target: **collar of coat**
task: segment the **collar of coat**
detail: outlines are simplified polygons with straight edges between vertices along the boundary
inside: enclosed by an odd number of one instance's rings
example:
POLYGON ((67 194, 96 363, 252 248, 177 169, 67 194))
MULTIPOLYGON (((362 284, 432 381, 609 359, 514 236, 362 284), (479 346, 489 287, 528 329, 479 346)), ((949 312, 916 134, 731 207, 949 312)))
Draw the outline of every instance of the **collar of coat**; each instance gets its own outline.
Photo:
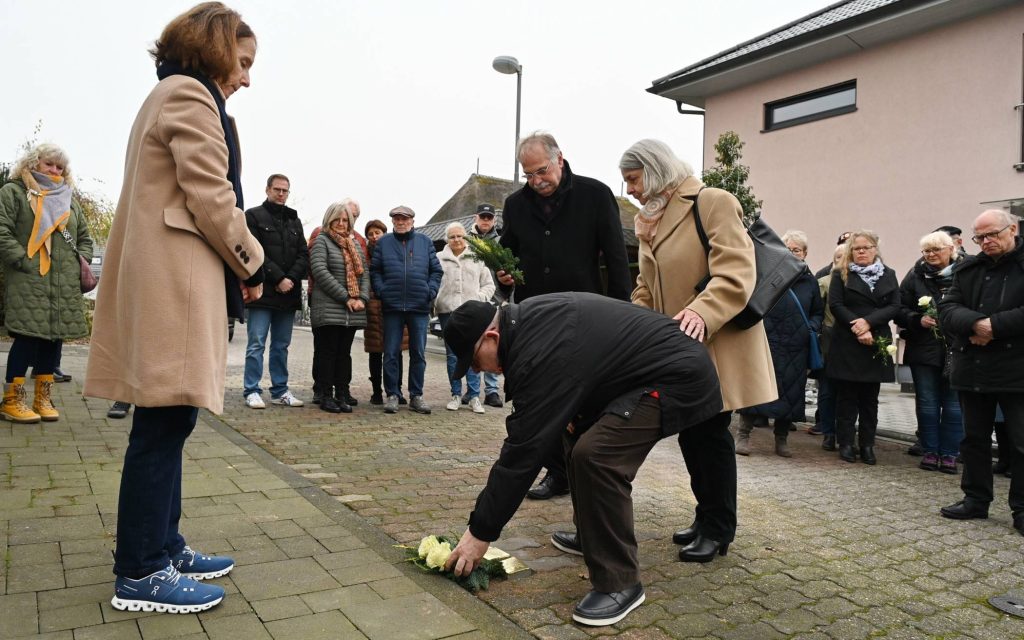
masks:
POLYGON ((523 187, 524 194, 538 206, 545 202, 552 202, 557 209, 564 200, 565 195, 573 189, 574 177, 568 161, 563 159, 563 173, 558 187, 552 195, 547 197, 542 197, 528 184, 523 187))
POLYGON ((652 250, 656 249, 683 221, 688 219, 693 209, 694 200, 704 185, 696 176, 689 176, 672 193, 660 223, 652 245, 652 250))
POLYGON ((1009 253, 1000 256, 998 260, 992 258, 982 252, 969 256, 962 261, 962 265, 957 270, 957 272, 978 266, 989 268, 997 264, 1013 261, 1017 262, 1024 270, 1024 241, 1019 237, 1015 239, 1015 247, 1009 253))
POLYGON ((273 215, 283 216, 286 219, 298 219, 297 211, 285 205, 274 203, 268 199, 262 204, 263 208, 273 215))

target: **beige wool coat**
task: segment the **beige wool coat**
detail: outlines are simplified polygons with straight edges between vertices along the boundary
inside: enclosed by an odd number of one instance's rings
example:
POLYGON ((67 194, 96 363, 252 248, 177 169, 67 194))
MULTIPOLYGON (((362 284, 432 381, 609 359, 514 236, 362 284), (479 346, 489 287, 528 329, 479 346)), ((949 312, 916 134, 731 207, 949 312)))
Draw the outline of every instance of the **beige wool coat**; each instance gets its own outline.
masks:
POLYGON ((734 196, 720 189, 706 188, 700 196, 700 216, 711 246, 710 254, 706 253, 697 233, 693 218, 693 199, 703 185, 699 179, 691 176, 681 183, 671 196, 652 243, 641 240, 639 252, 639 275, 632 296, 633 303, 673 316, 687 307, 700 315, 706 326, 705 342, 719 375, 725 410, 734 410, 776 400, 777 390, 769 345, 761 322, 746 331, 728 322, 743 309, 753 290, 756 277, 753 245, 742 224, 742 209, 734 196), (714 275, 703 292, 698 293, 694 287, 710 273, 714 275))
POLYGON ((99 287, 84 395, 128 402, 145 407, 189 405, 220 413, 223 409, 227 340, 227 328, 224 262, 241 279, 251 278, 263 263, 263 249, 249 231, 227 175, 229 155, 215 101, 203 85, 191 78, 178 75, 161 80, 143 103, 131 131, 126 154, 124 181, 106 250, 102 282, 99 287))

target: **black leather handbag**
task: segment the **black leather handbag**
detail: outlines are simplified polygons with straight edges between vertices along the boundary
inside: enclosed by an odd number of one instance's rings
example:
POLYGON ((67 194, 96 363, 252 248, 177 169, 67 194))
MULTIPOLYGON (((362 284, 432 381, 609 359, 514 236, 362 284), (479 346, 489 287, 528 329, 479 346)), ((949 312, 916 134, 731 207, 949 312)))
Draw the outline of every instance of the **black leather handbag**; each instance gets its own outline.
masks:
MULTIPOLYGON (((767 223, 762 218, 758 218, 746 230, 754 246, 756 274, 756 281, 754 289, 744 309, 730 321, 743 330, 752 327, 762 320, 765 316, 807 268, 805 264, 794 256, 767 223)), ((710 243, 701 221, 698 206, 699 195, 703 187, 694 198, 693 215, 697 232, 706 253, 710 254, 710 243)), ((711 278, 710 274, 695 287, 699 292, 704 290, 711 278)))

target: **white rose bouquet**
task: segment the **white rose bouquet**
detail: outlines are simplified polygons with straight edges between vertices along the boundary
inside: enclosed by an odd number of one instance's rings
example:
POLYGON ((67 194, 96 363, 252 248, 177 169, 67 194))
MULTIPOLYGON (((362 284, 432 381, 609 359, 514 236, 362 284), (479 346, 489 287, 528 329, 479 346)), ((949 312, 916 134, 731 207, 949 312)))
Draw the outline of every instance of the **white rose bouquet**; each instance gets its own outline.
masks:
POLYGON ((944 343, 945 339, 938 326, 938 311, 934 299, 930 296, 921 296, 918 301, 918 305, 924 315, 932 318, 936 321, 936 325, 930 328, 934 336, 934 337, 944 343))
POLYGON ((412 563, 425 572, 438 574, 456 582, 464 588, 472 592, 482 589, 487 590, 491 578, 508 576, 506 570, 501 560, 484 558, 476 569, 469 576, 457 577, 453 572, 444 570, 445 564, 452 552, 453 547, 459 542, 457 537, 429 535, 421 539, 418 548, 404 545, 395 545, 406 551, 407 561, 412 563))

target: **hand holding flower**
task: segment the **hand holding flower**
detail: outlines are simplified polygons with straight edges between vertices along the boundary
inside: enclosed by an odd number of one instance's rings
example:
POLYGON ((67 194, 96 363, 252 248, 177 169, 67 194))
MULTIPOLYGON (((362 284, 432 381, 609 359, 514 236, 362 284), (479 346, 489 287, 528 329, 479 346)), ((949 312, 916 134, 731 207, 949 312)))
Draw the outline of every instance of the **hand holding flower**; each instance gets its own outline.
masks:
POLYGON ((467 576, 474 570, 489 547, 489 543, 478 539, 467 528, 456 547, 449 555, 445 564, 445 569, 454 572, 456 576, 467 576))

